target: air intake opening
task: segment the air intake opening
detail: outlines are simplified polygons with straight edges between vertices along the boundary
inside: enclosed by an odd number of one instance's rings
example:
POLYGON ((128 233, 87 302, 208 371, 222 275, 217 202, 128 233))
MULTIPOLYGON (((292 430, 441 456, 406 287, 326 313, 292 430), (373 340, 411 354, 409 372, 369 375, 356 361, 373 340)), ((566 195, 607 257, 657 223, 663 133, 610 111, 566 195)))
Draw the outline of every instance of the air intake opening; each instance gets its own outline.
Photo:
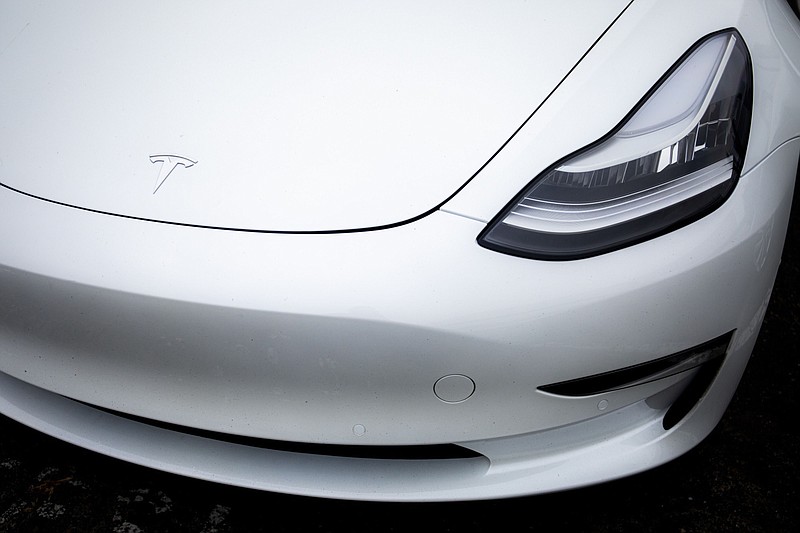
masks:
POLYGON ((679 421, 685 417, 702 397, 715 378, 724 360, 724 357, 719 357, 702 366, 687 387, 681 394, 668 410, 663 419, 662 424, 664 429, 667 430, 675 426, 679 421))
POLYGON ((688 371, 702 365, 710 367, 713 361, 717 370, 727 350, 733 331, 686 350, 651 361, 607 372, 542 386, 537 389, 548 393, 571 397, 591 396, 640 385, 688 371))
POLYGON ((404 460, 467 459, 483 457, 478 453, 455 444, 381 446, 364 445, 312 444, 266 439, 235 435, 199 429, 155 420, 128 414, 90 404, 78 402, 109 414, 153 427, 223 442, 270 450, 337 457, 368 459, 404 460))

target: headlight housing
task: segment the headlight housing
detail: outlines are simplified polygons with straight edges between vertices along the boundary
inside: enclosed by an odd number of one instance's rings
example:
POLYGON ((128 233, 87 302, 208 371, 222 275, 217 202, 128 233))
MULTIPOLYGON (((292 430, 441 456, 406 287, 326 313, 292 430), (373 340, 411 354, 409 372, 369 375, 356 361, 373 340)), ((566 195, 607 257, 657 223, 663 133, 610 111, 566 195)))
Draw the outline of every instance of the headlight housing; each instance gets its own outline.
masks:
POLYGON ((752 70, 748 53, 741 37, 736 31, 730 30, 708 36, 691 48, 618 126, 605 137, 560 161, 534 179, 487 227, 478 238, 480 245, 500 252, 529 258, 551 260, 572 260, 602 254, 652 238, 691 223, 720 206, 732 192, 742 168, 749 131, 752 106, 752 70))

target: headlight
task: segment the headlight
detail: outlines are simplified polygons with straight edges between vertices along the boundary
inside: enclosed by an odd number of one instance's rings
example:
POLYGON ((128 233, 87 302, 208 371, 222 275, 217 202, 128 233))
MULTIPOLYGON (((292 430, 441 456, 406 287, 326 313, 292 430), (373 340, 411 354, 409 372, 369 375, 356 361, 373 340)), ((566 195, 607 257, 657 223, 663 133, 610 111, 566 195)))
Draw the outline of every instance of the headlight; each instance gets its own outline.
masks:
POLYGON ((482 246, 508 254, 545 260, 566 260, 590 257, 637 243, 689 224, 720 206, 733 191, 741 170, 749 131, 752 102, 752 75, 749 56, 740 35, 733 30, 708 36, 692 48, 609 135, 559 162, 533 180, 487 227, 477 240, 482 246))

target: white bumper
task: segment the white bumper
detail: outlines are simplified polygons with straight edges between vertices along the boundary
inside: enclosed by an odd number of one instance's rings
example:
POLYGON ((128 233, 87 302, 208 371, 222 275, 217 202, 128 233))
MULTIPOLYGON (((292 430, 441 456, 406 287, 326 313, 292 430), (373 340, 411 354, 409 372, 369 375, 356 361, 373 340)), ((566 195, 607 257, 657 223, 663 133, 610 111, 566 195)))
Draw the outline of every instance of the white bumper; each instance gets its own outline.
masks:
POLYGON ((75 210, 0 190, 0 240, 5 243, 0 276, 3 305, 0 328, 3 412, 33 427, 102 452, 172 471, 246 486, 335 497, 375 499, 454 499, 547 491, 618 477, 662 463, 688 450, 712 429, 721 416, 744 369, 769 299, 782 247, 800 141, 792 141, 743 176, 732 197, 717 211, 690 226, 643 244, 592 259, 562 263, 537 262, 493 253, 474 244, 481 223, 440 212, 417 222, 381 232, 295 236, 230 232, 148 223, 75 210), (659 423, 667 406, 650 407, 643 400, 680 384, 682 375, 598 396, 567 398, 538 392, 538 386, 641 363, 694 346, 732 330, 736 331, 718 378, 693 412, 668 432, 659 423), (46 392, 156 420, 233 435, 324 444, 395 445, 462 443, 486 457, 420 463, 301 455, 210 441, 116 418, 46 392), (465 402, 445 403, 433 392, 436 380, 453 373, 471 378, 475 391, 465 402))

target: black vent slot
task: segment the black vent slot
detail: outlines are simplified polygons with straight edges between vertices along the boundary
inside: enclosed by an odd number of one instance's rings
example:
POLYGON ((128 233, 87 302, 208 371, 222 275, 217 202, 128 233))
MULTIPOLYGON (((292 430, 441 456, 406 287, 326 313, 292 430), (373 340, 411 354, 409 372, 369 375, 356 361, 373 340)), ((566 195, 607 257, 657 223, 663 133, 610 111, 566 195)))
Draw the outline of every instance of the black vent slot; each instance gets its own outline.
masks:
POLYGON ((99 410, 114 416, 123 418, 150 426, 176 432, 233 444, 243 445, 268 450, 338 457, 393 460, 416 460, 465 459, 481 457, 478 453, 454 444, 381 446, 336 445, 301 443, 234 435, 183 426, 132 415, 80 402, 91 408, 99 410))
POLYGON ((718 363, 722 361, 727 350, 733 331, 689 349, 651 361, 607 372, 538 387, 541 391, 564 396, 575 397, 587 396, 606 393, 650 382, 684 372, 713 361, 718 363))

